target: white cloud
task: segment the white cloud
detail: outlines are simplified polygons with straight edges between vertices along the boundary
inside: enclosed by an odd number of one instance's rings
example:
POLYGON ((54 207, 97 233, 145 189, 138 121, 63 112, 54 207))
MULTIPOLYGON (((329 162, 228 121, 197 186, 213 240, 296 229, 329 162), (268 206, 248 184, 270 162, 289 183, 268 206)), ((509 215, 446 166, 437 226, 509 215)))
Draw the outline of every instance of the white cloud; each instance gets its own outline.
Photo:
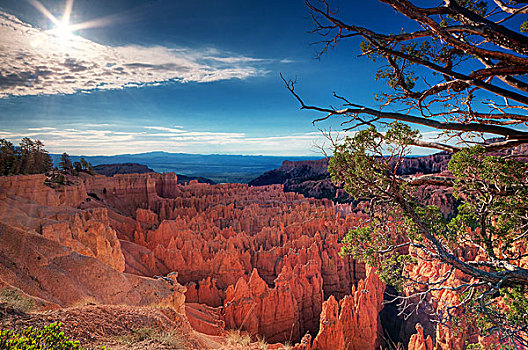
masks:
POLYGON ((181 129, 184 127, 178 126, 174 126, 173 128, 154 126, 146 126, 145 129, 156 130, 162 131, 166 131, 172 133, 181 133, 185 131, 181 129))
POLYGON ((60 37, 41 30, 21 21, 16 17, 0 11, 0 98, 12 95, 63 94, 106 89, 121 89, 127 87, 138 87, 146 85, 157 85, 168 81, 187 82, 209 82, 230 79, 243 79, 268 73, 260 66, 269 61, 245 56, 228 55, 217 50, 193 50, 182 48, 177 49, 160 46, 147 47, 134 45, 113 47, 99 44, 78 36, 60 37))
POLYGON ((52 130, 56 130, 56 128, 50 127, 41 127, 39 128, 29 128, 26 130, 33 131, 39 131, 52 130))
POLYGON ((0 138, 6 138, 15 143, 19 142, 22 137, 28 137, 42 140, 47 150, 53 153, 67 152, 73 155, 110 155, 128 153, 139 153, 153 151, 160 151, 209 154, 214 153, 232 154, 275 155, 307 155, 315 151, 314 143, 322 144, 326 139, 318 132, 301 133, 292 135, 265 136, 261 137, 249 136, 245 133, 241 132, 190 131, 183 128, 170 128, 162 126, 147 126, 137 131, 129 131, 91 128, 87 129, 75 128, 28 128, 23 132, 7 131, 0 131, 0 138), (162 134, 156 131, 167 131, 162 134))
POLYGON ((239 63, 260 62, 267 62, 270 60, 252 58, 250 57, 221 57, 206 56, 204 59, 221 62, 230 64, 239 63))

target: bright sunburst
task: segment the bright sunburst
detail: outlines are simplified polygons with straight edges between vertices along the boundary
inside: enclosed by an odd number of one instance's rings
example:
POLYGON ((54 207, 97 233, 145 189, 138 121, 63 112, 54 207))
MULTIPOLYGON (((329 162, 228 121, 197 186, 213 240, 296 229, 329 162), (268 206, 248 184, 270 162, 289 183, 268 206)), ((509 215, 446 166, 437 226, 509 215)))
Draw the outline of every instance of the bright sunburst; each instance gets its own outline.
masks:
MULTIPOLYGON (((45 33, 53 35, 61 40, 65 41, 69 41, 72 37, 75 29, 70 23, 70 19, 74 0, 66 0, 64 12, 62 17, 60 20, 54 15, 38 0, 29 0, 32 5, 36 8, 50 20, 55 26, 51 29, 45 33)), ((39 42, 35 43, 31 43, 35 46, 38 46, 39 42)))
POLYGON ((87 22, 72 24, 70 22, 74 0, 66 0, 65 2, 64 13, 60 19, 54 15, 38 0, 27 0, 44 15, 54 24, 54 28, 47 31, 45 33, 53 35, 60 39, 65 43, 69 42, 75 38, 74 32, 83 29, 104 26, 110 24, 111 20, 108 18, 103 18, 87 21, 87 22))
POLYGON ((73 28, 67 23, 59 23, 54 29, 49 32, 63 39, 67 39, 71 37, 73 34, 73 28))

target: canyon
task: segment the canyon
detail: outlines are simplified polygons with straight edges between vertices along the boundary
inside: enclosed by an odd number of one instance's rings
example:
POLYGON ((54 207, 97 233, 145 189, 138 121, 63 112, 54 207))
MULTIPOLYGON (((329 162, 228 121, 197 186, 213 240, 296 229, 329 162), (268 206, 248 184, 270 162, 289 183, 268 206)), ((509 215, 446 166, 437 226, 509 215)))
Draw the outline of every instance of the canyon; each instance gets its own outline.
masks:
MULTIPOLYGON (((280 167, 265 173, 249 182, 253 186, 261 186, 275 184, 283 184, 285 192, 295 192, 311 198, 326 198, 338 203, 353 203, 357 206, 361 203, 344 191, 341 186, 334 184, 328 171, 329 158, 323 158, 318 160, 296 161, 284 161, 280 167)), ((407 177, 417 176, 423 174, 429 174, 448 175, 447 167, 452 154, 446 152, 441 152, 426 156, 405 158, 398 169, 398 174, 407 177)), ((453 197, 451 188, 440 186, 424 185, 416 187, 416 197, 427 204, 438 206, 445 217, 450 218, 455 216, 460 202, 453 197)))
POLYGON ((206 348, 202 337, 222 337, 229 329, 238 329, 263 338, 275 349, 290 343, 296 349, 374 349, 385 345, 389 332, 411 349, 429 349, 432 343, 444 339, 446 346, 437 345, 439 349, 453 348, 456 339, 447 335, 438 335, 419 318, 404 322, 398 318, 394 309, 384 305, 386 287, 377 276, 374 269, 340 254, 342 239, 348 230, 362 225, 365 215, 354 211, 351 203, 337 204, 328 199, 307 198, 295 192, 285 192, 281 184, 254 186, 243 184, 226 184, 212 185, 195 181, 181 184, 174 173, 146 173, 107 176, 82 174, 68 179, 68 185, 50 187, 44 184, 45 175, 23 175, 0 178, 0 288, 14 289, 33 299, 42 310, 66 310, 77 305, 94 304, 90 312, 100 312, 104 305, 127 305, 133 308, 148 308, 154 305, 171 310, 171 319, 196 337, 193 348, 206 348))

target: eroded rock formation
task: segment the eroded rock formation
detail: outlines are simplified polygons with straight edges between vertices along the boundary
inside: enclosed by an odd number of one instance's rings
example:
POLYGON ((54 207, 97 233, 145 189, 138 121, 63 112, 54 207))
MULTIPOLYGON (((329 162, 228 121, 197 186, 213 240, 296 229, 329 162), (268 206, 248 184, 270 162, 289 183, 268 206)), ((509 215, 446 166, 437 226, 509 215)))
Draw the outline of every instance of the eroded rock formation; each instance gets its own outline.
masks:
POLYGON ((86 185, 92 181, 102 181, 103 176, 68 179, 69 185, 54 189, 44 185, 45 175, 0 177, 0 278, 2 286, 17 288, 29 295, 63 307, 82 303, 87 300, 105 304, 150 305, 168 305, 178 312, 184 313, 185 288, 175 281, 158 280, 137 275, 124 273, 126 260, 118 235, 111 225, 111 221, 121 215, 89 195, 86 185))
MULTIPOLYGON (((364 266, 356 263, 349 257, 341 258, 339 241, 350 228, 359 224, 359 216, 342 217, 330 201, 309 199, 293 193, 284 193, 281 186, 254 188, 239 184, 230 184, 213 186, 192 182, 186 186, 175 186, 173 179, 164 175, 155 180, 154 193, 133 192, 141 204, 134 214, 136 223, 132 231, 122 232, 122 236, 145 248, 132 251, 127 244, 123 244, 126 257, 135 270, 151 275, 165 274, 169 271, 178 271, 178 280, 187 286, 187 302, 207 304, 212 307, 224 306, 223 313, 227 328, 241 328, 264 336, 270 341, 299 341, 306 332, 317 333, 322 302, 331 295, 340 299, 351 292, 356 283, 365 276, 364 266)), ((121 192, 95 181, 89 189, 105 202, 120 211, 130 212, 130 204, 119 201, 115 197, 123 198, 121 192)), ((145 186, 152 188, 152 179, 146 179, 145 186)), ((127 179, 131 185, 138 182, 127 179)))
POLYGON ((382 304, 385 287, 376 274, 373 268, 367 266, 366 277, 358 282, 357 286, 354 286, 351 295, 345 296, 339 303, 331 296, 323 305, 324 311, 319 332, 313 343, 313 349, 345 349, 349 350, 374 349, 379 347, 382 333, 382 329, 379 314, 383 306, 382 304))
POLYGON ((343 205, 338 207, 328 200, 308 199, 296 193, 285 193, 281 185, 254 187, 240 184, 210 185, 192 181, 186 185, 179 184, 174 174, 146 173, 113 176, 85 176, 68 179, 72 184, 54 189, 44 185, 44 177, 40 175, 0 178, 0 205, 1 239, 11 243, 1 246, 0 253, 6 263, 0 267, 1 284, 19 288, 28 294, 65 306, 92 299, 100 303, 137 305, 164 304, 184 313, 184 297, 189 304, 188 319, 196 329, 209 334, 221 334, 224 328, 244 329, 255 335, 263 335, 269 342, 280 341, 303 342, 308 350, 312 341, 323 345, 324 334, 316 338, 320 328, 320 315, 330 319, 329 299, 339 303, 339 320, 344 341, 349 342, 353 337, 369 348, 377 344, 381 287, 373 288, 372 274, 350 257, 340 258, 341 240, 350 228, 360 225, 362 218, 343 205), (367 342, 363 333, 376 329, 367 342), (21 267, 26 274, 16 274, 21 267), (374 313, 359 317, 359 313, 374 313))

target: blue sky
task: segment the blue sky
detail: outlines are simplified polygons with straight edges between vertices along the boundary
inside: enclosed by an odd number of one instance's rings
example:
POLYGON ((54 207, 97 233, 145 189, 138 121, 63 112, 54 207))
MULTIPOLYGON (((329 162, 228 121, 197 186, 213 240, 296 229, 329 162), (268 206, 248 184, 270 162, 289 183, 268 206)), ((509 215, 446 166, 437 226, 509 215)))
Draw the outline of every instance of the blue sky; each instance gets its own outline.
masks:
MULTIPOLYGON (((0 69, 0 137, 16 142, 24 135, 42 140, 50 152, 66 152, 76 155, 104 155, 158 151, 191 153, 252 154, 292 156, 315 155, 314 143, 321 144, 323 140, 318 128, 338 127, 337 122, 311 124, 317 114, 299 110, 297 103, 285 88, 279 76, 281 72, 288 78, 297 78, 297 90, 312 104, 328 105, 334 102, 331 92, 336 91, 366 105, 374 105, 373 95, 382 86, 372 80, 376 67, 365 58, 358 58, 358 41, 345 42, 319 60, 315 58, 318 36, 308 33, 314 25, 302 0, 265 1, 227 0, 182 1, 178 0, 77 0, 73 2, 70 25, 95 20, 96 26, 75 31, 73 36, 63 36, 53 32, 55 25, 28 0, 1 0, 0 6, 0 69)), ((390 8, 375 1, 343 1, 340 6, 351 22, 385 32, 393 32, 407 23, 390 8), (347 11, 347 6, 356 8, 351 12, 347 11)), ((41 4, 60 20, 67 1, 42 1, 41 4)))

